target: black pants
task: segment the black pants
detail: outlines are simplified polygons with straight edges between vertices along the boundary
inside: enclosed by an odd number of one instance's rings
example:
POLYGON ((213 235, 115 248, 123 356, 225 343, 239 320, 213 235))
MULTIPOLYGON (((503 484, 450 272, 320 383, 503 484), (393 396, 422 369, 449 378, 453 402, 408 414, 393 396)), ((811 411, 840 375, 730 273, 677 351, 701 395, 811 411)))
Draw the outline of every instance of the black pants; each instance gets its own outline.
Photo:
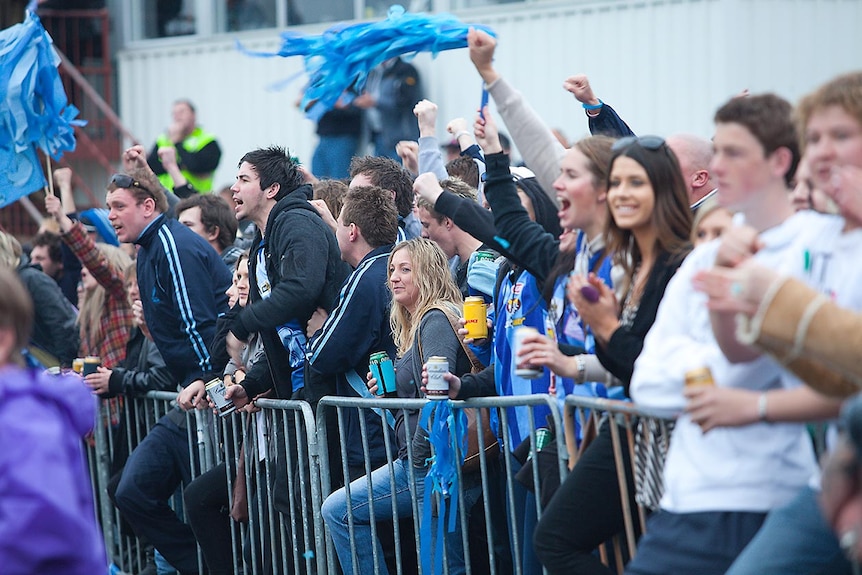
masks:
POLYGON ((184 489, 183 495, 185 516, 201 549, 210 575, 234 574, 232 542, 229 513, 229 502, 226 463, 221 463, 195 479, 184 489))
POLYGON ((144 537, 182 574, 198 573, 196 541, 191 530, 168 505, 169 500, 181 484, 189 484, 191 477, 191 463, 187 431, 176 424, 170 413, 163 417, 129 456, 115 493, 115 505, 140 537, 144 537))
MULTIPOLYGON (((610 538, 624 530, 624 520, 609 422, 604 421, 596 438, 587 448, 571 472, 554 495, 539 521, 534 534, 534 549, 541 562, 550 574, 581 575, 608 575, 613 572, 603 565, 594 551, 610 538)), ((629 450, 625 446, 622 450, 631 508, 635 510, 634 491, 629 450)), ((624 428, 619 427, 621 435, 625 433, 624 428)))

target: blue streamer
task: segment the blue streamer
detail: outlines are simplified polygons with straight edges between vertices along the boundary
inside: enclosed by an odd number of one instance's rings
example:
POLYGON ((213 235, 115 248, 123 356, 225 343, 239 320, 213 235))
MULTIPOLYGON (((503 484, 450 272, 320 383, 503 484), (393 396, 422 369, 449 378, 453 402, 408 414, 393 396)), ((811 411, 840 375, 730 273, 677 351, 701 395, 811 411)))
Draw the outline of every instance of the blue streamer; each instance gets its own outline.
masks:
POLYGON ((392 5, 389 10, 387 18, 377 22, 353 24, 338 23, 319 35, 306 36, 290 30, 282 33, 282 46, 277 53, 249 51, 237 42, 238 49, 248 55, 258 57, 283 57, 302 56, 309 81, 302 100, 302 107, 310 119, 317 120, 324 112, 333 108, 340 98, 345 105, 362 92, 369 72, 378 65, 394 57, 405 56, 408 60, 421 52, 429 52, 435 57, 441 51, 467 47, 467 31, 472 27, 497 36, 488 26, 464 24, 450 14, 429 15, 422 13, 408 13, 401 5, 392 5))
POLYGON ((53 42, 36 14, 30 10, 23 22, 0 32, 0 208, 46 185, 34 152, 34 145, 58 161, 64 152, 75 150, 74 127, 86 124, 77 118, 78 110, 68 102, 57 68, 60 60, 53 48, 53 42))
POLYGON ((430 401, 423 407, 419 421, 420 427, 428 432, 429 441, 434 449, 434 454, 429 460, 430 465, 425 480, 425 491, 423 513, 421 520, 420 551, 423 573, 438 575, 443 572, 443 550, 446 532, 452 533, 457 525, 458 511, 458 471, 464 461, 467 449, 467 421, 463 410, 452 410, 449 400, 430 401), (439 494, 438 519, 433 553, 434 557, 433 568, 431 564, 432 504, 433 493, 439 494), (448 509, 449 518, 447 526, 445 520, 448 509))

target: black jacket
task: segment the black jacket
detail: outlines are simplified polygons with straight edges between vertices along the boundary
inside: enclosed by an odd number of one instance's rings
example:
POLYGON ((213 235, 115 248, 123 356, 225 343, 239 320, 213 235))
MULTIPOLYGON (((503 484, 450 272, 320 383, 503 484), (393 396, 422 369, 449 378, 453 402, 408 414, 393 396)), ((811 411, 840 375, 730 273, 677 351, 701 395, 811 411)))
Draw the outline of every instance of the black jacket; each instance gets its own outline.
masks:
MULTIPOLYGON (((293 320, 298 321, 304 331, 309 318, 318 307, 331 311, 343 282, 350 272, 350 266, 342 261, 334 233, 323 221, 308 200, 312 199, 312 187, 306 184, 297 188, 278 201, 268 217, 265 239, 258 230, 253 241, 249 267, 250 289, 248 306, 231 322, 230 331, 241 340, 247 341, 251 332, 258 332, 263 342, 277 396, 289 399, 292 395, 290 357, 280 341, 276 328, 293 320), (271 288, 270 296, 265 299, 261 296, 256 280, 258 261, 258 251, 263 248, 266 270, 271 288)), ((243 382, 250 398, 265 391, 262 386, 243 382)))
POLYGON ((69 367, 77 354, 80 340, 75 310, 64 296, 56 282, 50 277, 35 267, 25 264, 18 267, 17 272, 20 279, 26 288, 34 303, 34 318, 31 344, 47 352, 56 358, 61 366, 69 367))
POLYGON ((686 254, 673 255, 663 252, 658 254, 646 284, 631 326, 620 326, 611 336, 606 346, 596 345, 596 355, 603 366, 623 383, 627 395, 636 359, 642 350, 645 336, 654 323, 659 305, 669 282, 683 261, 686 254))
POLYGON ((153 342, 145 337, 139 328, 134 328, 129 341, 126 346, 126 357, 121 366, 114 367, 110 376, 108 392, 100 397, 108 398, 123 394, 130 397, 143 395, 150 391, 167 391, 176 390, 177 382, 166 366, 164 360, 153 342))

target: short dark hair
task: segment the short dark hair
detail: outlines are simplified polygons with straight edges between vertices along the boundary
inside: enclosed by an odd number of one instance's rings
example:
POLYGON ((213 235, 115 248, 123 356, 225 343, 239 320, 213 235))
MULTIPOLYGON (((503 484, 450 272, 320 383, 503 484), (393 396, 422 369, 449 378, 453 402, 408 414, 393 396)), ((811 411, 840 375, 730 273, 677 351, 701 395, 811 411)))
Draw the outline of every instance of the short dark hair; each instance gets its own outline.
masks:
POLYGON ((785 182, 789 186, 793 178, 800 159, 799 142, 793 119, 793 108, 789 102, 774 94, 762 94, 753 96, 735 97, 719 108, 714 117, 715 123, 736 123, 746 128, 758 141, 764 149, 765 156, 770 156, 780 148, 787 148, 791 153, 792 160, 788 171, 784 174, 785 182))
POLYGON ((382 188, 374 186, 361 186, 350 189, 345 196, 341 213, 341 223, 345 225, 354 224, 359 228, 365 241, 373 248, 396 243, 398 231, 398 215, 391 199, 391 192, 382 188))
POLYGON ((15 342, 11 357, 2 359, 22 365, 24 362, 19 350, 28 344, 32 328, 34 312, 32 299, 13 269, 0 267, 0 328, 13 330, 15 342))
POLYGON ((175 207, 177 218, 185 210, 195 207, 199 207, 201 212, 201 222, 208 234, 218 228, 218 235, 216 240, 222 251, 233 244, 236 238, 238 223, 234 214, 225 200, 216 194, 194 194, 179 202, 175 207))
POLYGON ((272 146, 265 148, 260 148, 246 153, 238 163, 238 167, 246 162, 252 165, 259 178, 261 191, 278 182, 280 189, 274 198, 280 200, 304 184, 304 178, 298 167, 298 162, 290 156, 289 151, 280 146, 272 146))
POLYGON ((45 230, 33 237, 31 244, 31 248, 40 247, 48 247, 48 255, 51 260, 57 263, 62 263, 63 259, 62 248, 61 249, 62 240, 61 236, 53 232, 45 230))
POLYGON ((329 209, 333 216, 337 218, 340 213, 343 204, 344 198, 348 190, 348 185, 341 180, 331 179, 322 179, 312 184, 313 192, 313 199, 322 199, 329 209))
POLYGON ((395 161, 390 158, 381 156, 357 156, 352 159, 350 164, 349 173, 351 179, 360 174, 367 175, 373 185, 395 193, 395 202, 399 216, 406 217, 412 212, 413 204, 413 178, 411 174, 395 161))
POLYGON ((476 190, 479 185, 479 171, 475 161, 472 157, 464 156, 460 156, 447 163, 445 167, 447 174, 451 177, 457 177, 476 190))

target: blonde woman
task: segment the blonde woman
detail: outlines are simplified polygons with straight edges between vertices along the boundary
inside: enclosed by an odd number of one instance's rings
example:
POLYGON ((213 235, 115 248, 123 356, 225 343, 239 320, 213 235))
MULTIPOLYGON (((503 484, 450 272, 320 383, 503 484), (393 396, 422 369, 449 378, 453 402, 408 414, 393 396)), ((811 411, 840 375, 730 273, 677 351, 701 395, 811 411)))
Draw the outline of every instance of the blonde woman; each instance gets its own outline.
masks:
POLYGON ((81 281, 83 292, 79 304, 80 356, 92 355, 100 357, 101 365, 96 374, 88 375, 85 380, 95 394, 107 393, 109 371, 123 361, 133 325, 133 313, 127 294, 124 279, 124 271, 131 262, 129 256, 118 247, 102 244, 97 245, 85 230, 80 222, 73 222, 64 212, 59 198, 50 195, 46 197, 46 210, 59 223, 63 240, 82 263, 81 281))
MULTIPOLYGON (((432 356, 446 357, 451 373, 459 375, 469 372, 472 366, 452 327, 452 322, 461 316, 462 301, 460 293, 451 276, 445 255, 436 244, 427 239, 417 238, 396 245, 389 257, 389 286, 392 296, 390 323, 398 352, 396 363, 396 396, 404 399, 424 397, 420 387, 423 364, 432 356)), ((398 458, 391 466, 385 465, 372 472, 370 490, 374 503, 374 516, 370 514, 368 477, 356 479, 350 485, 350 499, 344 487, 330 495, 322 506, 322 514, 330 530, 337 554, 345 575, 357 573, 388 572, 380 542, 372 539, 371 522, 392 517, 393 498, 399 517, 410 517, 413 512, 413 500, 417 501, 421 518, 427 460, 432 453, 426 433, 418 427, 419 411, 399 410, 394 411, 398 458), (353 554, 348 519, 349 514, 353 516, 353 540, 357 553, 353 554), (390 482, 394 482, 395 490, 390 490, 390 482)), ((371 377, 369 384, 371 393, 376 392, 378 382, 371 377)), ((449 555, 450 573, 457 569, 449 555)))

